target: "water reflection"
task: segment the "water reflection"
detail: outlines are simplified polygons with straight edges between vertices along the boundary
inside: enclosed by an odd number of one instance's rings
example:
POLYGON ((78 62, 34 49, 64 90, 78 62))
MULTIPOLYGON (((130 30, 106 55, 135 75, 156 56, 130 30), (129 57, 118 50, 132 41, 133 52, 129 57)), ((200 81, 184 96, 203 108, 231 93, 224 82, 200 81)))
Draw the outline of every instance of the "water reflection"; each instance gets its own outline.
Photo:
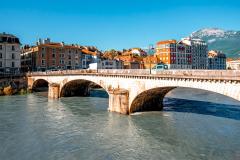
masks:
POLYGON ((164 110, 162 111, 174 112, 178 112, 193 113, 198 114, 209 115, 219 117, 228 118, 238 120, 240 120, 240 105, 230 105, 218 103, 210 102, 198 101, 194 100, 190 100, 174 98, 165 98, 164 105, 164 110))

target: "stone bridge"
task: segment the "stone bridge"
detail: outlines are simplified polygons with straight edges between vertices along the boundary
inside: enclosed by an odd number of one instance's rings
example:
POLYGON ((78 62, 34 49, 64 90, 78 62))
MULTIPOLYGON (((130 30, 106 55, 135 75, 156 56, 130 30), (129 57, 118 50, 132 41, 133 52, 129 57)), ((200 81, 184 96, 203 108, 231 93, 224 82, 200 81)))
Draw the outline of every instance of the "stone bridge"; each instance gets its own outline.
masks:
POLYGON ((49 98, 58 98, 66 96, 71 96, 78 95, 87 96, 89 92, 89 85, 93 82, 105 89, 109 96, 109 106, 108 110, 124 114, 129 114, 137 111, 160 110, 163 108, 163 98, 169 91, 177 87, 183 87, 199 89, 210 91, 225 95, 237 100, 240 101, 240 71, 226 70, 219 71, 207 70, 167 70, 155 72, 152 71, 150 75, 149 70, 136 70, 70 70, 46 72, 35 72, 27 74, 28 80, 28 85, 29 89, 34 89, 41 81, 48 82, 48 94, 49 98))

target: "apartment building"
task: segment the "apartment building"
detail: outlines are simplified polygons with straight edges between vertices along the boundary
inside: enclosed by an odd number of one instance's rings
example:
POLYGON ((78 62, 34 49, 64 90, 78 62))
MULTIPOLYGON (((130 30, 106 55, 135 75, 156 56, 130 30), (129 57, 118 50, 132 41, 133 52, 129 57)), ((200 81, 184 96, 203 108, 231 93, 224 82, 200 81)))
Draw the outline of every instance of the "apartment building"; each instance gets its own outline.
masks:
POLYGON ((206 42, 200 39, 194 39, 190 37, 189 37, 181 39, 181 42, 189 46, 191 50, 192 68, 193 69, 207 69, 208 61, 208 47, 206 42))
POLYGON ((22 49, 22 65, 25 71, 26 67, 28 68, 27 70, 38 71, 54 70, 65 69, 81 69, 82 67, 82 47, 78 45, 67 45, 62 42, 62 43, 51 42, 49 38, 44 40, 39 39, 36 46, 31 47, 27 49, 22 49), (26 65, 23 64, 28 64, 27 66, 26 65))
POLYGON ((157 43, 156 47, 156 51, 155 56, 163 63, 167 65, 169 69, 191 69, 192 67, 192 59, 191 50, 191 46, 188 45, 180 41, 180 42, 175 41, 177 40, 167 40, 165 41, 161 41, 157 43))
POLYGON ((226 66, 227 64, 227 69, 234 70, 240 70, 240 59, 234 59, 236 60, 231 59, 227 59, 226 66))
POLYGON ((225 70, 226 68, 226 55, 220 51, 212 50, 208 52, 208 69, 217 70, 225 70))
POLYGON ((11 34, 1 33, 0 34, 0 72, 9 73, 19 73, 20 71, 20 52, 21 54, 20 46, 21 46, 19 38, 11 34))

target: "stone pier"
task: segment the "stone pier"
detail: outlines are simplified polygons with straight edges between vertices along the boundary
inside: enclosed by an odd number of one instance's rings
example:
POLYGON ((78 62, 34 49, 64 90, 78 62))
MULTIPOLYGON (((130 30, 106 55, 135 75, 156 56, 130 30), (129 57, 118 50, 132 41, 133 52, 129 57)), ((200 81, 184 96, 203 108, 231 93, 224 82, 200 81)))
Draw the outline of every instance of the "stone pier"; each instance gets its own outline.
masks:
POLYGON ((60 85, 55 83, 51 83, 53 84, 49 84, 48 97, 54 99, 55 99, 59 98, 60 92, 60 85))
POLYGON ((127 90, 121 89, 114 89, 108 92, 109 94, 109 106, 108 110, 112 112, 117 112, 123 114, 129 114, 129 94, 127 90))

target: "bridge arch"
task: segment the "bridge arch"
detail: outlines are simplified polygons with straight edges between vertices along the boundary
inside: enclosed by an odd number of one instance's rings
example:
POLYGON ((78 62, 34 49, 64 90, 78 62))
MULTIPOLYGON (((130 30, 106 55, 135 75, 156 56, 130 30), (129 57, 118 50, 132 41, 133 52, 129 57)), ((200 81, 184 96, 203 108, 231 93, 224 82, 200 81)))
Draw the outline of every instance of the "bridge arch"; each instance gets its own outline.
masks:
POLYGON ((159 111, 163 109, 163 100, 165 96, 167 93, 177 87, 156 87, 158 88, 154 88, 144 91, 136 96, 130 106, 129 112, 131 113, 141 111, 159 111))
POLYGON ((34 80, 31 89, 32 87, 32 91, 38 92, 39 91, 47 91, 49 86, 49 82, 47 80, 43 79, 38 79, 34 80))
POLYGON ((142 111, 158 111, 162 110, 164 106, 163 102, 164 96, 172 90, 176 88, 186 88, 190 89, 206 91, 210 93, 214 93, 222 95, 239 101, 239 99, 235 96, 239 91, 240 90, 236 90, 236 92, 229 92, 228 90, 224 90, 225 87, 220 85, 219 88, 220 89, 213 88, 209 88, 203 84, 203 86, 199 85, 193 86, 184 86, 186 85, 180 86, 171 86, 153 87, 145 90, 136 95, 130 103, 129 108, 129 113, 132 113, 142 111))
POLYGON ((61 88, 60 90, 59 97, 63 97, 80 96, 89 96, 90 94, 90 89, 93 88, 102 88, 109 94, 106 88, 103 86, 97 83, 90 80, 82 79, 75 79, 64 83, 61 88))

